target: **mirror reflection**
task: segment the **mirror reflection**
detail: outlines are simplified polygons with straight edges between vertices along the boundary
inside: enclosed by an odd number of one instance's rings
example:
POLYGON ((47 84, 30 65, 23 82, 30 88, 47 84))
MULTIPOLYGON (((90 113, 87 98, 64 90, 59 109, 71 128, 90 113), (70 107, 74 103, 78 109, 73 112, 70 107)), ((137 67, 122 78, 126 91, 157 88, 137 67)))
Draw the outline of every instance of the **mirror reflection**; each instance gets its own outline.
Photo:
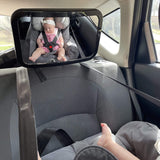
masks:
POLYGON ((98 24, 98 19, 96 15, 91 16, 79 14, 73 14, 73 15, 63 17, 61 16, 52 17, 52 16, 45 17, 25 16, 20 17, 18 21, 18 28, 20 45, 22 57, 23 62, 28 65, 36 64, 61 63, 70 61, 74 61, 78 59, 84 59, 92 56, 96 54, 98 47, 99 38, 100 30, 98 24), (96 18, 96 24, 94 21, 96 18))
POLYGON ((37 48, 34 50, 32 54, 29 58, 32 62, 34 62, 42 56, 46 54, 51 54, 56 56, 58 60, 64 62, 62 61, 67 61, 67 59, 65 55, 64 42, 64 41, 61 30, 57 27, 55 26, 55 22, 53 17, 44 17, 42 21, 42 26, 43 30, 38 36, 37 41, 36 39, 37 44, 37 48))

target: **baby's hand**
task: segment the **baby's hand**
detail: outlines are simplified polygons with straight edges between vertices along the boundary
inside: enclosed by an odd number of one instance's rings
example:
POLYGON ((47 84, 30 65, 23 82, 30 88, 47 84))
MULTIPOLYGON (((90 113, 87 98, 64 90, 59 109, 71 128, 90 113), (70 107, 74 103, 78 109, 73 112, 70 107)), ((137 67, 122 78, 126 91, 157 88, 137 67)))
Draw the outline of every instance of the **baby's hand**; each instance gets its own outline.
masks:
POLYGON ((62 47, 63 49, 64 44, 64 41, 62 36, 61 35, 59 39, 60 43, 59 45, 61 49, 62 47))
POLYGON ((43 47, 43 44, 41 39, 39 37, 37 40, 37 44, 39 48, 43 47))
POLYGON ((39 48, 43 47, 43 43, 39 43, 38 46, 39 48))

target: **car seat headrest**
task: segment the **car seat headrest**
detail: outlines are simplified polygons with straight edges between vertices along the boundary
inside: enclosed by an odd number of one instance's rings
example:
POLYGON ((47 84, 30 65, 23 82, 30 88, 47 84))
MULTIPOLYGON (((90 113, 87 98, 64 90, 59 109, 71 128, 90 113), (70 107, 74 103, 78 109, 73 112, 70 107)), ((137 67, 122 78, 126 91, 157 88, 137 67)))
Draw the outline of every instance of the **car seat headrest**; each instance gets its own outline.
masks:
POLYGON ((43 29, 42 23, 40 22, 42 22, 44 17, 32 17, 32 21, 31 22, 34 29, 38 31, 42 31, 43 29))
MULTIPOLYGON (((60 29, 64 29, 69 26, 70 22, 69 17, 57 17, 55 18, 54 18, 56 25, 56 27, 60 29)), ((42 22, 44 17, 32 17, 32 21, 31 22, 34 29, 38 31, 42 31, 43 29, 42 22)))
POLYGON ((69 17, 56 17, 55 19, 56 27, 60 29, 64 29, 69 26, 70 22, 70 21, 69 17))

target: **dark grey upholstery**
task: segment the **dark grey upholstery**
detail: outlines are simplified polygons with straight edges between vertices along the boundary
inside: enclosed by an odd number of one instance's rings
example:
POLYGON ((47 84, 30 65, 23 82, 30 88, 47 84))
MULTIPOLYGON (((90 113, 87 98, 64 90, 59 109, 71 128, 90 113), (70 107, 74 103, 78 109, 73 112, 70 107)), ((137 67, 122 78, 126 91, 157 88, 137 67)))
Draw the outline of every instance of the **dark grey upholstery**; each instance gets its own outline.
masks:
MULTIPOLYGON (((129 94, 127 89, 119 84, 105 77, 94 71, 89 70, 79 64, 73 64, 73 65, 45 68, 41 68, 42 73, 46 76, 47 80, 41 83, 39 79, 35 73, 34 69, 29 69, 30 82, 31 86, 32 96, 32 104, 34 108, 36 119, 37 127, 37 131, 38 135, 44 128, 64 129, 71 137, 75 141, 79 141, 96 134, 100 132, 100 122, 106 122, 110 127, 114 134, 116 133, 120 127, 128 122, 133 120, 132 113, 132 109, 129 94)), ((116 64, 106 61, 102 63, 86 62, 90 65, 97 65, 101 71, 115 78, 124 83, 125 83, 124 78, 120 69, 116 64)))
POLYGON ((112 155, 112 153, 111 153, 105 149, 101 147, 97 146, 89 146, 85 148, 79 152, 76 156, 74 160, 118 160, 117 158, 112 155))
POLYGON ((18 119, 18 111, 17 102, 16 83, 16 78, 15 69, 1 69, 0 72, 0 118, 1 116, 0 125, 1 130, 0 133, 0 159, 5 160, 20 160, 19 141, 18 119))

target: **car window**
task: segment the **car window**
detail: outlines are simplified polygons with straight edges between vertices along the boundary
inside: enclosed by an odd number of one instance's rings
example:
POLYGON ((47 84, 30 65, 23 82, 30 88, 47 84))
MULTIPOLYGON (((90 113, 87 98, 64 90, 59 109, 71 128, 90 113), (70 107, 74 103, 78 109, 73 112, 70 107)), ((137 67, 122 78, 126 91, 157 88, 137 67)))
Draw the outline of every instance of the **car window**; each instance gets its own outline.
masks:
POLYGON ((103 17, 102 32, 101 36, 101 40, 100 42, 102 46, 112 54, 115 55, 118 53, 120 44, 120 24, 121 26, 120 21, 120 9, 117 9, 108 14, 103 17))
POLYGON ((112 39, 119 43, 120 41, 120 9, 118 9, 108 14, 103 17, 103 22, 102 31, 108 36, 112 39))
POLYGON ((10 20, 10 17, 8 16, 4 16, 0 15, 0 53, 4 52, 4 51, 14 47, 13 37, 12 32, 10 20))
POLYGON ((151 28, 154 41, 155 45, 156 52, 157 56, 157 61, 160 62, 160 32, 158 18, 158 12, 159 0, 153 0, 152 6, 151 17, 151 28))

